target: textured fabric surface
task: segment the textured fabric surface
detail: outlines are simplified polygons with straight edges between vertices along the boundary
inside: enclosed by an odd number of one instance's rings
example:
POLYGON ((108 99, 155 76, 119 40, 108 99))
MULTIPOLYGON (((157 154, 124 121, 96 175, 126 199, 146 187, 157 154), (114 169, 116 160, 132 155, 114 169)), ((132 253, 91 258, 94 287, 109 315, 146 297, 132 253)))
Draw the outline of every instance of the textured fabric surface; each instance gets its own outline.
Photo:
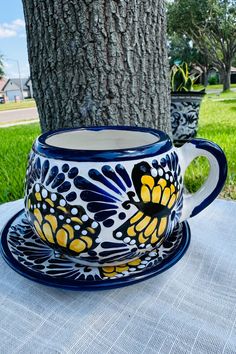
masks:
MULTIPOLYGON (((128 287, 110 290, 91 292, 75 292, 51 288, 38 284, 26 279, 15 272, 0 258, 0 354, 20 353, 25 354, 50 353, 87 353, 91 354, 108 353, 179 353, 222 353, 227 354, 236 353, 236 202, 217 200, 210 207, 190 221, 192 236, 191 244, 185 256, 173 267, 162 274, 140 283, 128 287)), ((22 200, 0 206, 0 227, 23 206, 22 200)))

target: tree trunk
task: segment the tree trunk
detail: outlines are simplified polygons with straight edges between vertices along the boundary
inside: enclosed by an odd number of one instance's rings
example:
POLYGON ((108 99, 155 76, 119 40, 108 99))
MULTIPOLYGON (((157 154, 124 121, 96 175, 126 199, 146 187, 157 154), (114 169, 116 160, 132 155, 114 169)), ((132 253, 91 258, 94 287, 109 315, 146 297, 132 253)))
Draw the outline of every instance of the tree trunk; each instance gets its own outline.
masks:
POLYGON ((231 82, 231 65, 230 67, 225 69, 222 73, 223 92, 230 90, 231 82))
POLYGON ((204 66, 203 69, 203 83, 204 87, 207 87, 208 85, 208 71, 207 67, 204 66))
POLYGON ((169 80, 166 41, 166 24, 164 0, 98 0, 94 1, 82 0, 23 0, 27 34, 29 60, 34 93, 39 113, 42 130, 45 131, 58 128, 91 125, 133 125, 157 127, 170 133, 169 80))

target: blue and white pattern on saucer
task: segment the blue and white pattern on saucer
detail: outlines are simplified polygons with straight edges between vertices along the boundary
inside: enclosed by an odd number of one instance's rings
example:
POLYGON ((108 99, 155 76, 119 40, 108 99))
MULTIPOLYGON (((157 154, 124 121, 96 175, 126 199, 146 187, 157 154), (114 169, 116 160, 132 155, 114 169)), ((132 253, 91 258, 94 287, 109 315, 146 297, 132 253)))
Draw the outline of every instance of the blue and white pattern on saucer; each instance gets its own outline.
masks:
POLYGON ((140 276, 146 278, 159 273, 168 268, 178 261, 186 251, 190 240, 190 232, 187 222, 178 225, 168 239, 158 248, 131 262, 117 266, 92 267, 82 265, 54 250, 42 241, 33 231, 26 217, 23 210, 4 228, 1 241, 3 254, 6 261, 18 272, 27 277, 45 284, 68 288, 93 288, 102 284, 111 287, 127 285, 130 283, 138 281, 140 276), (122 278, 124 282, 122 285, 122 278))

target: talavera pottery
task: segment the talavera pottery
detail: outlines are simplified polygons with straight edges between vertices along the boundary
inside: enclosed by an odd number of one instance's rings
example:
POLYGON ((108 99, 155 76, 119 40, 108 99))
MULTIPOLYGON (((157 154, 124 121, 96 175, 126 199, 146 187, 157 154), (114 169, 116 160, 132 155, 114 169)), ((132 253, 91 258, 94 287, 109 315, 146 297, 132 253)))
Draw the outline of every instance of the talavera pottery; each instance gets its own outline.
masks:
POLYGON ((205 95, 205 90, 196 92, 192 91, 188 92, 171 92, 171 118, 172 132, 174 143, 178 146, 183 145, 187 141, 195 137, 197 133, 200 107, 202 100, 205 95))
POLYGON ((177 224, 197 214, 214 200, 224 185, 227 167, 224 153, 216 144, 202 139, 193 140, 180 148, 175 148, 167 134, 158 130, 135 127, 87 127, 89 128, 72 129, 50 132, 42 135, 35 141, 30 155, 26 179, 25 202, 26 216, 36 233, 44 243, 65 255, 69 256, 81 264, 91 266, 114 266, 132 261, 141 257, 159 246, 168 238, 177 224), (183 195, 183 178, 186 168, 193 159, 201 155, 207 156, 211 166, 209 178, 204 185, 196 194, 189 196, 183 195))
POLYGON ((27 278, 46 285, 75 290, 94 290, 114 288, 129 285, 149 278, 166 270, 175 264, 184 254, 188 247, 190 239, 190 230, 186 221, 177 225, 171 235, 159 248, 149 252, 132 262, 116 266, 91 267, 82 265, 75 261, 64 256, 50 247, 35 234, 26 217, 23 209, 13 217, 5 227, 0 238, 2 254, 7 263, 16 271, 27 278))

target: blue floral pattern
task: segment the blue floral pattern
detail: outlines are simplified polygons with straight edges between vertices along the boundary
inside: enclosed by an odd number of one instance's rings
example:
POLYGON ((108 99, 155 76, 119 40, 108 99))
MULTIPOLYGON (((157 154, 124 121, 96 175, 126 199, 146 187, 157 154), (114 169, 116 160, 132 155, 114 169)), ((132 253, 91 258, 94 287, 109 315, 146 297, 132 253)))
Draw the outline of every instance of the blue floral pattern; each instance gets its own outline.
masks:
POLYGON ((79 169, 76 167, 71 167, 66 163, 63 164, 60 169, 57 165, 51 165, 48 159, 43 160, 32 152, 29 159, 28 167, 26 177, 26 195, 30 194, 29 193, 30 189, 32 189, 35 183, 40 183, 46 187, 48 187, 58 193, 65 195, 65 199, 69 202, 73 202, 77 198, 77 194, 73 190, 73 181, 79 173, 79 169))
POLYGON ((117 164, 114 170, 110 165, 105 165, 102 167, 101 172, 95 169, 90 169, 88 174, 92 182, 81 176, 76 177, 74 181, 75 186, 80 190, 82 190, 80 196, 83 201, 87 202, 87 209, 94 214, 95 221, 102 222, 105 227, 112 227, 114 223, 113 217, 117 214, 122 221, 126 216, 124 212, 119 213, 119 207, 116 202, 122 203, 122 195, 133 185, 125 168, 121 164, 117 164), (95 182, 100 182, 101 188, 95 182))

